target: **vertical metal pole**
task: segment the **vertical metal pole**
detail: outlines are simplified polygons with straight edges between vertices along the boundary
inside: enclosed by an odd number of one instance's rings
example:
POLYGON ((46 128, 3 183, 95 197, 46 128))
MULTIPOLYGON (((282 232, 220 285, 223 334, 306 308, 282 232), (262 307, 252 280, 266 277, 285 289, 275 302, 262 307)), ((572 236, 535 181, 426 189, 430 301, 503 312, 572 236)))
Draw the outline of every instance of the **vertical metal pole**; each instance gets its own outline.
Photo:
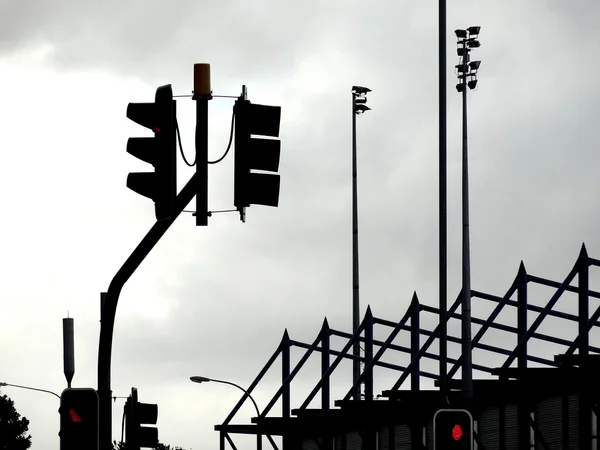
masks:
MULTIPOLYGON (((365 329, 365 344, 364 350, 365 366, 371 362, 373 358, 373 323, 373 316, 370 307, 368 307, 365 317, 366 324, 365 329)), ((365 369, 366 375, 364 378, 364 383, 365 387, 364 392, 366 401, 373 401, 373 367, 372 367, 365 369)))
MULTIPOLYGON (((420 363, 418 356, 420 345, 420 307, 416 292, 414 292, 410 308, 411 313, 410 324, 410 347, 412 366, 411 375, 411 390, 416 396, 420 389, 420 363)), ((419 445, 420 437, 422 431, 415 421, 412 425, 411 430, 411 449, 420 449, 424 447, 419 445)))
POLYGON ((462 217, 463 227, 462 268, 463 299, 462 304, 462 353, 463 357, 462 374, 462 388, 464 397, 469 407, 473 396, 472 375, 471 316, 471 293, 470 268, 469 212, 468 167, 468 145, 467 122, 467 84, 466 75, 468 67, 467 44, 467 40, 463 39, 463 75, 462 84, 463 88, 462 95, 462 162, 463 166, 462 177, 462 217))
POLYGON ((282 418, 289 418, 291 409, 290 404, 290 383, 285 383, 290 374, 290 351, 291 345, 289 335, 286 328, 281 344, 282 378, 282 384, 283 388, 282 397, 282 418))
POLYGON ((579 312, 578 316, 579 320, 579 333, 581 334, 579 342, 579 354, 585 359, 589 354, 589 332, 586 332, 586 327, 589 320, 589 263, 587 251, 583 244, 580 254, 578 263, 579 265, 578 279, 579 289, 578 302, 579 312))
MULTIPOLYGON (((592 385, 590 382, 590 375, 591 370, 588 363, 589 347, 589 331, 586 331, 587 322, 589 321, 589 261, 587 251, 585 245, 582 245, 578 263, 578 283, 579 287, 578 304, 579 331, 580 335, 579 350, 579 354, 582 359, 580 362, 581 371, 584 373, 585 389, 589 390, 592 385)), ((581 450, 589 450, 591 447, 592 425, 591 402, 587 395, 579 394, 579 418, 580 422, 579 433, 579 438, 581 450)))
MULTIPOLYGON (((527 317, 527 306, 528 302, 527 295, 527 273, 523 262, 521 262, 518 274, 517 321, 517 343, 523 342, 518 351, 517 361, 518 367, 518 382, 522 393, 527 391, 528 378, 527 359, 527 342, 524 340, 526 335, 528 326, 527 317)), ((530 441, 530 420, 529 403, 524 395, 518 402, 518 448, 528 448, 530 441)))
POLYGON ((197 207, 196 222, 197 226, 207 225, 208 219, 207 211, 208 211, 207 199, 208 179, 208 98, 196 98, 196 122, 195 139, 197 174, 196 181, 197 185, 196 196, 197 207))
POLYGON ((196 226, 208 226, 208 101, 212 98, 211 90, 210 65, 205 63, 194 64, 194 93, 193 98, 196 102, 196 132, 195 137, 196 159, 196 226))
MULTIPOLYGON (((358 217, 357 194, 357 163, 356 128, 356 94, 352 91, 352 221, 353 243, 352 251, 353 271, 353 286, 352 309, 353 335, 358 331, 360 319, 359 296, 359 268, 358 245, 358 217)), ((355 384, 360 376, 360 341, 358 339, 353 345, 353 353, 354 357, 353 364, 353 384, 355 384)), ((354 396, 354 400, 360 400, 360 394, 361 390, 360 385, 356 385, 354 396)))
POLYGON ((410 308, 411 308, 411 326, 410 333, 412 369, 411 370, 411 391, 416 392, 420 391, 420 361, 417 359, 420 348, 420 307, 416 292, 414 292, 410 308))
POLYGON ((321 393, 322 403, 321 408, 325 410, 330 410, 330 378, 327 374, 330 367, 330 330, 327 319, 325 319, 321 331, 321 345, 322 349, 321 354, 321 373, 322 378, 327 376, 327 380, 325 380, 321 388, 321 393))
POLYGON ((447 290, 447 157, 447 110, 446 99, 447 95, 446 76, 446 0, 439 0, 439 84, 439 285, 439 317, 440 323, 439 346, 439 366, 440 388, 443 398, 446 399, 447 389, 447 290))

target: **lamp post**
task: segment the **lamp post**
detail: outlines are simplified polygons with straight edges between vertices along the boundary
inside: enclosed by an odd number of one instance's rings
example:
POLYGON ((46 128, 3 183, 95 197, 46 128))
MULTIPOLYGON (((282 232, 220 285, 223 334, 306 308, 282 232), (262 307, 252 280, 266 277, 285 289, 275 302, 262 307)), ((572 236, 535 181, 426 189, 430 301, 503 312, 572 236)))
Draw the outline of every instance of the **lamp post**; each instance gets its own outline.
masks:
MULTIPOLYGON (((356 117, 371 109, 366 104, 367 99, 366 96, 370 89, 362 86, 353 86, 352 89, 352 231, 353 235, 352 258, 353 275, 352 280, 353 291, 352 304, 352 313, 353 335, 357 332, 360 322, 359 289, 359 267, 358 244, 358 217, 357 184, 357 156, 356 133, 356 117)), ((360 376, 360 343, 357 339, 353 346, 353 384, 355 384, 360 376)), ((354 400, 360 400, 361 390, 360 386, 356 386, 354 394, 354 400)))
POLYGON ((55 396, 60 399, 61 397, 57 394, 51 391, 37 388, 18 385, 6 383, 4 382, 0 382, 0 387, 3 387, 8 386, 13 387, 30 390, 48 393, 55 396))
POLYGON ((462 93, 462 244, 462 324, 462 390, 468 408, 470 408, 473 395, 472 362, 471 313, 470 249, 469 224, 468 160, 467 108, 467 90, 476 88, 477 82, 476 75, 481 61, 470 61, 470 55, 471 49, 480 47, 480 43, 477 39, 480 30, 480 26, 473 26, 464 30, 460 29, 455 31, 457 38, 457 53, 460 58, 459 63, 456 67, 459 82, 456 87, 459 93, 462 93))
MULTIPOLYGON (((249 397, 253 404, 255 408, 257 416, 258 418, 260 415, 260 411, 254 399, 250 393, 245 389, 238 385, 234 383, 229 381, 221 380, 200 376, 193 376, 189 378, 193 382, 200 384, 200 383, 211 382, 219 383, 228 385, 233 386, 245 393, 249 397)), ((257 450, 262 450, 262 435, 259 433, 257 433, 257 450)))

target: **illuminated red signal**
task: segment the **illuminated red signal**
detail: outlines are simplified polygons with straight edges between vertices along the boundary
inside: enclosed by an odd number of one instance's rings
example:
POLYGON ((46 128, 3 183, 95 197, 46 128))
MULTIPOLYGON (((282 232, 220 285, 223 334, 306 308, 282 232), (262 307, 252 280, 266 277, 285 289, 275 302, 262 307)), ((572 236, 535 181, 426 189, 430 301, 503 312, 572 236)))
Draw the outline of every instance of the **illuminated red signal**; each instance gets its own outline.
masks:
POLYGON ((82 421, 81 417, 78 414, 75 410, 74 408, 70 408, 69 411, 69 415, 72 421, 77 423, 81 423, 82 421))
POLYGON ((455 441, 459 441, 463 435, 463 431, 462 427, 458 424, 457 424, 453 427, 452 432, 452 436, 455 441))

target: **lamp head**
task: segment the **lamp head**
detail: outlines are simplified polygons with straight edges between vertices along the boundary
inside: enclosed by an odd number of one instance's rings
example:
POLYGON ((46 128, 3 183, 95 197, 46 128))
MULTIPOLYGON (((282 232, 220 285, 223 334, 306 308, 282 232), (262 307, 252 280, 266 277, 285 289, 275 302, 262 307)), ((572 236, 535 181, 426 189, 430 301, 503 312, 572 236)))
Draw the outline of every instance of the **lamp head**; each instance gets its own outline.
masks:
POLYGON ((367 111, 372 109, 370 108, 364 104, 359 104, 355 105, 355 113, 359 115, 365 113, 363 112, 367 111))
POLYGON ((200 376, 194 376, 190 377, 190 379, 191 381, 196 383, 209 382, 211 381, 211 379, 206 377, 200 376))
POLYGON ((481 27, 479 26, 472 26, 466 29, 468 30, 470 36, 473 37, 474 37, 478 36, 481 27))
POLYGON ((478 70, 480 66, 481 62, 482 61, 471 61, 469 64, 470 69, 474 71, 478 70))
POLYGON ((353 86, 352 88, 352 92, 357 95, 365 95, 369 92, 371 92, 371 90, 369 88, 360 86, 353 86))
POLYGON ((467 38, 467 31, 462 29, 457 29, 456 31, 455 29, 455 33, 457 37, 457 38, 462 39, 467 38))

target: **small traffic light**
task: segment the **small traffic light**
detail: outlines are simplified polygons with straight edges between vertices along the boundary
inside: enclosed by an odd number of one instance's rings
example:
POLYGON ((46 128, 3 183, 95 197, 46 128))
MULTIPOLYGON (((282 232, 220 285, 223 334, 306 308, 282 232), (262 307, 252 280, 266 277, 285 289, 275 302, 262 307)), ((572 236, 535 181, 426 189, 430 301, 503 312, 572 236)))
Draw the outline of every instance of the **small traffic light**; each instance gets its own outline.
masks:
POLYGON ((59 410, 60 416, 60 450, 82 450, 80 449, 98 450, 99 446, 99 402, 97 392, 92 388, 66 388, 61 395, 61 402, 59 410))
POLYGON ((434 450, 473 450, 473 420, 472 416, 467 410, 461 409, 441 409, 436 412, 433 419, 434 427, 434 450))
POLYGON ((138 450, 141 448, 154 448, 158 443, 158 429, 154 427, 145 427, 141 425, 149 424, 153 425, 157 423, 158 415, 158 406, 155 404, 147 404, 138 402, 137 388, 132 388, 132 393, 128 398, 125 405, 125 418, 126 422, 125 431, 125 440, 127 450, 138 450))
POLYGON ((245 208, 253 204, 277 207, 279 198, 280 182, 280 175, 272 173, 258 173, 254 170, 266 172, 277 172, 279 168, 280 150, 280 141, 276 139, 267 139, 252 137, 254 135, 273 137, 279 137, 281 107, 254 104, 243 98, 239 98, 234 105, 235 123, 235 157, 234 180, 234 205, 240 213, 241 220, 245 222, 245 208))
POLYGON ((154 137, 141 137, 129 138, 127 145, 127 152, 140 159, 154 166, 154 172, 130 173, 127 178, 127 187, 139 194, 152 199, 155 203, 155 212, 157 220, 172 218, 176 193, 176 103, 173 99, 171 84, 157 88, 154 103, 129 103, 127 110, 127 117, 133 121, 153 131, 154 137))

